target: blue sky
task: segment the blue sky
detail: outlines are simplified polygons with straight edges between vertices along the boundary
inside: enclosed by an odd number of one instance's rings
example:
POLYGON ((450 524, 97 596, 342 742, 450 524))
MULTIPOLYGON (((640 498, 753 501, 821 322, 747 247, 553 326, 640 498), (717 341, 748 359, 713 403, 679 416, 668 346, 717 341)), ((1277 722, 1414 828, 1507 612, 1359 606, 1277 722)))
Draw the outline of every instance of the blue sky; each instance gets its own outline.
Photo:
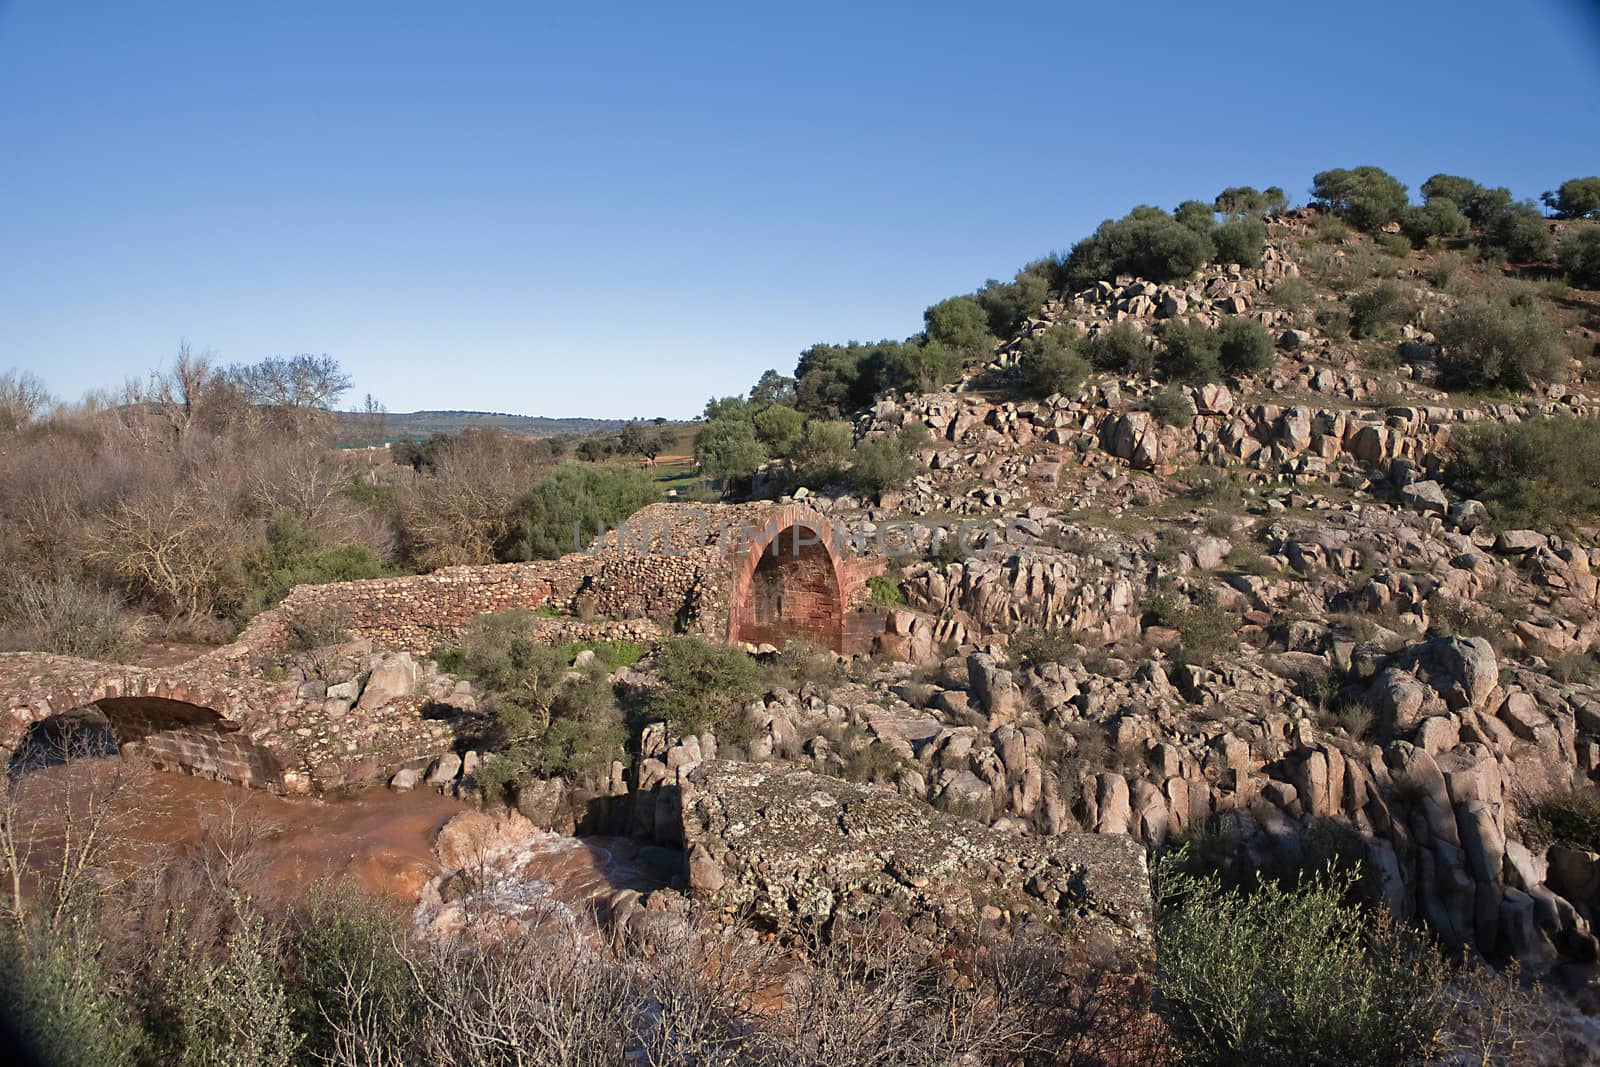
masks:
POLYGON ((1600 171, 1600 33, 1591 7, 1574 1, 1274 4, 869 3, 548 5, 528 3, 77 3, 67 0, 0 0, 0 364, 31 370, 68 398, 167 362, 183 338, 229 362, 304 351, 335 355, 366 391, 394 409, 468 408, 560 416, 693 416, 709 395, 742 391, 768 366, 788 370, 812 341, 901 337, 919 329, 922 308, 1071 242, 1141 201, 1169 206, 1234 184, 1281 185, 1301 201, 1317 169, 1374 163, 1415 186, 1441 169, 1533 196, 1569 177, 1600 171))

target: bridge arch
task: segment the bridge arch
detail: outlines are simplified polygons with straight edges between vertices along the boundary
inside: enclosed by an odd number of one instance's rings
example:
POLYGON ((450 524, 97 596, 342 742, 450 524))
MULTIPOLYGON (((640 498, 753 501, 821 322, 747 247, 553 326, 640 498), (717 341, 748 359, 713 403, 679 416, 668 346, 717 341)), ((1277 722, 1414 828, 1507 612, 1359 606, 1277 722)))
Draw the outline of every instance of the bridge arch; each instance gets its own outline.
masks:
POLYGON ((822 515, 809 509, 791 506, 775 509, 757 529, 745 532, 730 546, 732 571, 727 634, 729 642, 783 646, 790 638, 801 638, 834 651, 848 651, 846 617, 849 606, 863 580, 845 556, 833 526, 822 515))
MULTIPOLYGON (((239 691, 138 669, 108 670, 90 674, 87 662, 49 656, 41 665, 53 669, 17 681, 0 693, 11 712, 0 732, 8 773, 17 773, 77 756, 139 755, 158 767, 255 786, 280 785, 282 771, 274 755, 240 731, 246 708, 239 691)), ((18 657, 10 657, 7 665, 18 666, 18 657)))

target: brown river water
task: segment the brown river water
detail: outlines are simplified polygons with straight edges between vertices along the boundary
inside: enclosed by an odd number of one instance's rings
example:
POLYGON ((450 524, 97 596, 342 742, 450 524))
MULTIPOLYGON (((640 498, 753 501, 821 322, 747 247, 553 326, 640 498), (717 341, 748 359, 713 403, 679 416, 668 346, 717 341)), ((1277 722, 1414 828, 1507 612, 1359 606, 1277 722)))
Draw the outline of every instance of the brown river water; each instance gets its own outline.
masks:
MULTIPOLYGON (((106 863, 126 870, 154 863, 208 839, 249 846, 253 885, 261 894, 290 900, 319 879, 347 880, 366 892, 386 894, 407 905, 415 904, 426 883, 442 872, 433 851, 440 829, 469 806, 426 789, 397 794, 379 786, 338 798, 289 798, 173 772, 151 770, 115 757, 77 760, 25 772, 14 783, 24 836, 35 843, 31 866, 37 870, 58 861, 70 810, 80 833, 93 799, 110 795, 106 863)), ((536 899, 577 911, 623 886, 647 891, 665 880, 629 840, 577 839, 536 832, 495 851, 487 893, 512 913, 536 899)))

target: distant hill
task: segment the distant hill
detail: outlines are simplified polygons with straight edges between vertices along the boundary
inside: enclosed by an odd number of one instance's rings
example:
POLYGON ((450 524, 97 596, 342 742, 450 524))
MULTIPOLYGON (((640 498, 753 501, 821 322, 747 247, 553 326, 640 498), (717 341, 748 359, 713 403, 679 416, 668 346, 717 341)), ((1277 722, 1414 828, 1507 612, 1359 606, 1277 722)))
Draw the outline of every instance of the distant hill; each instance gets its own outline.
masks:
MULTIPOLYGON (((435 433, 454 433, 470 428, 492 428, 534 437, 583 436, 616 431, 626 424, 625 419, 554 418, 479 411, 418 411, 407 413, 390 412, 384 417, 383 434, 386 439, 425 438, 435 433)), ((368 416, 358 413, 340 412, 340 439, 349 442, 369 442, 372 433, 368 416)))

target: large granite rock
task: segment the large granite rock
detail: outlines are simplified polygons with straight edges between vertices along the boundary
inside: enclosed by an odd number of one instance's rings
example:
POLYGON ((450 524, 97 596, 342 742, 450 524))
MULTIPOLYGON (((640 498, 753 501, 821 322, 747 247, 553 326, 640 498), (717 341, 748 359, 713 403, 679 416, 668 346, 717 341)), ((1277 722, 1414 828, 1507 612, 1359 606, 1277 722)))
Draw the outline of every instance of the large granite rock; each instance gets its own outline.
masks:
POLYGON ((1135 953, 1147 949, 1151 933, 1151 899, 1144 849, 1130 837, 1073 833, 1048 837, 1020 837, 941 813, 881 787, 859 785, 801 770, 710 760, 684 775, 682 813, 692 895, 702 900, 783 928, 843 916, 862 919, 884 908, 927 930, 956 928, 981 915, 1044 921, 1064 933, 1101 936, 1135 953))

